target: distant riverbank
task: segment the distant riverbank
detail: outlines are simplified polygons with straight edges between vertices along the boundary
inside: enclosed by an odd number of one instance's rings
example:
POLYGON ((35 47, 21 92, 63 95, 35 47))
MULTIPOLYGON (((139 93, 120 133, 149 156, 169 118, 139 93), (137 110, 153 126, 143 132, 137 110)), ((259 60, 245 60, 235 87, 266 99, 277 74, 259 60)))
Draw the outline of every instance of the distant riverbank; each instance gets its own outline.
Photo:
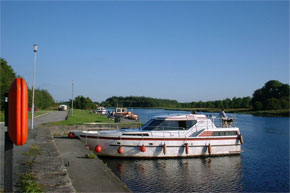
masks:
MULTIPOLYGON (((286 117, 290 117, 290 113, 289 109, 275 110, 271 110, 255 111, 250 108, 240 108, 236 109, 225 109, 225 112, 232 113, 239 113, 252 114, 258 116, 272 116, 274 117, 279 116, 286 117)), ((221 111, 221 109, 215 108, 163 108, 166 110, 186 111, 209 112, 216 113, 221 111)))

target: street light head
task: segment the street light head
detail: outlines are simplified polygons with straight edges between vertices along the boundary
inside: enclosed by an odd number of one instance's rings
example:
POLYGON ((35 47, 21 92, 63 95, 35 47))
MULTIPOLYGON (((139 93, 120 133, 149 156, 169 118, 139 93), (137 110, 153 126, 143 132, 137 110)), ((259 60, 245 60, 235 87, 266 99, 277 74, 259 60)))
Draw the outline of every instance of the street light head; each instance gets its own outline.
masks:
POLYGON ((35 44, 33 45, 34 51, 35 52, 37 52, 38 46, 39 45, 35 44))

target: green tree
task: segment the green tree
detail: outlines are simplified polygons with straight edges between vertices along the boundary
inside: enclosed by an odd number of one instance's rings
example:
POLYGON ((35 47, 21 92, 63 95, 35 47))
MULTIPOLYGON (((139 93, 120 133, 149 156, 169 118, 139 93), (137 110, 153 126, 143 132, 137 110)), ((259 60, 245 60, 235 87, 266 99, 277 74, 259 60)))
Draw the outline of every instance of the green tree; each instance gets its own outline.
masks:
POLYGON ((93 102, 89 97, 79 96, 77 96, 74 100, 74 108, 79 109, 94 109, 96 108, 96 104, 94 103, 93 102))
MULTIPOLYGON (((35 89, 35 101, 34 99, 35 104, 35 108, 42 109, 47 109, 55 104, 53 97, 51 95, 47 90, 43 89, 35 89)), ((32 91, 30 88, 28 91, 28 103, 31 108, 32 104, 32 91)))
POLYGON ((251 106, 250 101, 251 103, 251 98, 249 97, 243 97, 242 99, 241 106, 239 107, 244 108, 250 108, 251 106))
POLYGON ((284 84, 276 80, 271 80, 266 83, 263 87, 254 91, 252 100, 251 101, 252 105, 255 110, 273 110, 285 108, 289 108, 289 92, 290 88, 288 84, 284 84), (288 101, 288 105, 286 104, 287 102, 285 101, 288 101))
POLYGON ((6 92, 7 94, 11 84, 12 84, 16 77, 16 75, 12 67, 9 65, 8 64, 6 60, 2 58, 0 58, 0 101, 1 105, 0 106, 2 112, 4 109, 4 96, 6 92))

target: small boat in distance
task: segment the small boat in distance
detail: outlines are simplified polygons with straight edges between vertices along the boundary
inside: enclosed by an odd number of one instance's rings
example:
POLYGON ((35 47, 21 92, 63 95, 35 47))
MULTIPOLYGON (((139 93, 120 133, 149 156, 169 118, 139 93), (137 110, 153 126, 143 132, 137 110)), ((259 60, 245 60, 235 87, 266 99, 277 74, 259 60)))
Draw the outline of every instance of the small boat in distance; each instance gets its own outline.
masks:
POLYGON ((217 127, 214 123, 214 117, 197 114, 187 114, 184 115, 156 116, 145 124, 140 128, 132 129, 124 129, 101 131, 80 131, 74 130, 69 133, 69 137, 77 137, 83 141, 92 149, 94 149, 98 156, 126 157, 147 158, 158 158, 181 157, 214 156, 240 154, 241 150, 241 144, 244 142, 239 128, 235 127, 217 127))
POLYGON ((106 114, 106 110, 105 107, 100 106, 100 107, 97 108, 97 112, 98 114, 102 114, 105 115, 106 114))
POLYGON ((127 108, 119 108, 119 107, 115 109, 115 113, 118 115, 120 115, 125 118, 127 119, 136 120, 136 122, 139 118, 137 114, 132 113, 132 112, 127 110, 127 108))

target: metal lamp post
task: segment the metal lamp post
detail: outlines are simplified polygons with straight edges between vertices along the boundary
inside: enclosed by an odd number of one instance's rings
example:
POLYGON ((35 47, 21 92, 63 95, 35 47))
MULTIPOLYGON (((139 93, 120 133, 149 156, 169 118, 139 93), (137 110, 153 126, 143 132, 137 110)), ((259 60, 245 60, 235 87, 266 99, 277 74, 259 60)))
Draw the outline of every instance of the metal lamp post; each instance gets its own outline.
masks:
POLYGON ((74 81, 72 81, 72 117, 73 115, 73 107, 74 93, 74 81))
POLYGON ((33 45, 34 51, 34 62, 33 75, 33 79, 32 94, 32 114, 31 125, 31 129, 33 129, 34 123, 34 97, 35 85, 35 81, 36 65, 36 55, 38 47, 38 45, 36 44, 33 45))

